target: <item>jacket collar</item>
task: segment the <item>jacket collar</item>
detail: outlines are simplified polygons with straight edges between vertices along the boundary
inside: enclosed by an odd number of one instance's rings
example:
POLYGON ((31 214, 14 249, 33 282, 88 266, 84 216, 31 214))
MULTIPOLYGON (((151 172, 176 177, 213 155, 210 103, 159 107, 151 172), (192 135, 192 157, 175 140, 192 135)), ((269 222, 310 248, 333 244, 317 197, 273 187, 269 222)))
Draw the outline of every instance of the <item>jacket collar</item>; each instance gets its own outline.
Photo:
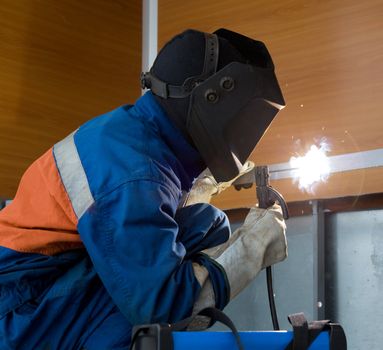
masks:
POLYGON ((166 114, 162 107, 158 104, 150 91, 149 91, 136 101, 135 109, 149 121, 156 125, 162 138, 178 160, 177 164, 172 164, 172 167, 181 182, 182 190, 189 191, 195 178, 206 168, 206 166, 198 152, 186 139, 181 132, 171 121, 166 114))

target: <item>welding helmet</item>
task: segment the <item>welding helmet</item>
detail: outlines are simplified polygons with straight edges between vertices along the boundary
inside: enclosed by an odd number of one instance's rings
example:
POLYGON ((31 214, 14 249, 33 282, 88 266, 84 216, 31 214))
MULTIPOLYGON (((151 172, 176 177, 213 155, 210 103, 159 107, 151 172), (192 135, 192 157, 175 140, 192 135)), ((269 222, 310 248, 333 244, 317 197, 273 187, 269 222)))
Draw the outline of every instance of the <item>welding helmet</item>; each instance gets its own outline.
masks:
POLYGON ((193 143, 218 183, 228 181, 237 176, 240 170, 278 112, 285 104, 274 70, 274 64, 264 43, 225 29, 220 29, 212 34, 188 30, 172 39, 159 53, 150 71, 141 75, 141 84, 143 88, 149 88, 168 114, 193 143), (198 61, 199 55, 201 63, 197 74, 191 71, 198 61), (173 80, 174 71, 176 75, 180 71, 184 72, 173 80), (191 50, 187 50, 191 43, 191 50), (199 49, 192 46, 197 45, 199 49))

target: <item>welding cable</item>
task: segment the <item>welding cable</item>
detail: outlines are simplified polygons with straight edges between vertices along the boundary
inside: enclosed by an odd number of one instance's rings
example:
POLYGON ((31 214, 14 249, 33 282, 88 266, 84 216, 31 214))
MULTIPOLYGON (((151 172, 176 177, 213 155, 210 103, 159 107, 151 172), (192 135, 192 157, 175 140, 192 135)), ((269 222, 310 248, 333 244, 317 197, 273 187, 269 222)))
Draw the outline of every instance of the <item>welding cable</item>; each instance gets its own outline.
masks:
POLYGON ((267 287, 268 291, 268 295, 270 310, 273 326, 274 330, 280 330, 277 313, 275 303, 274 293, 273 291, 272 270, 271 266, 268 266, 266 269, 267 287))

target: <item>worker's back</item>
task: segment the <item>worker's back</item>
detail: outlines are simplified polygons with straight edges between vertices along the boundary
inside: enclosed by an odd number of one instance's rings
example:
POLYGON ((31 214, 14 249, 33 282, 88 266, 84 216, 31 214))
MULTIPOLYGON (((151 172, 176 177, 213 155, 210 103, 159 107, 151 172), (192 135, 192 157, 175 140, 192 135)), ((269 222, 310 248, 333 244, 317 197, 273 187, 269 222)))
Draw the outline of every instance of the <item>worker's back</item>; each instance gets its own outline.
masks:
MULTIPOLYGON (((165 187, 171 198, 167 200, 176 211, 183 186, 190 186, 192 180, 178 161, 173 151, 183 153, 183 142, 169 121, 159 118, 156 111, 157 106, 150 94, 140 99, 134 107, 126 106, 96 118, 81 126, 77 131, 58 143, 30 166, 21 180, 17 194, 11 204, 0 211, 0 320, 0 337, 5 343, 0 343, 2 349, 13 348, 33 348, 48 339, 49 311, 62 307, 60 324, 64 327, 68 321, 67 316, 82 313, 81 317, 77 316, 75 331, 82 330, 84 339, 93 329, 86 317, 105 317, 106 313, 117 310, 88 259, 89 249, 84 247, 81 228, 86 236, 93 236, 93 228, 88 219, 100 207, 107 207, 112 213, 108 220, 114 221, 124 216, 136 217, 142 209, 140 202, 144 201, 158 211, 158 203, 151 198, 150 183, 165 187), (56 300, 54 304, 39 305, 40 311, 35 309, 44 294, 53 293, 59 298, 65 289, 73 288, 73 283, 78 290, 78 297, 71 296, 71 307, 68 309, 68 300, 56 300), (124 186, 132 186, 131 197, 139 183, 144 182, 148 190, 146 198, 120 198, 127 206, 121 206, 114 201, 124 186), (93 290, 92 298, 85 298, 80 292, 82 288, 87 289, 93 290), (40 322, 39 332, 28 335, 35 322, 40 322), (15 322, 18 312, 25 315, 28 321, 15 322), (46 320, 48 328, 41 327, 41 318, 46 320), (99 294, 98 301, 94 303, 94 296, 99 294)), ((121 320, 122 315, 116 312, 115 317, 128 335, 130 326, 127 320, 121 320)), ((67 341, 52 333, 58 348, 67 341)), ((145 231, 145 224, 140 230, 145 231)))

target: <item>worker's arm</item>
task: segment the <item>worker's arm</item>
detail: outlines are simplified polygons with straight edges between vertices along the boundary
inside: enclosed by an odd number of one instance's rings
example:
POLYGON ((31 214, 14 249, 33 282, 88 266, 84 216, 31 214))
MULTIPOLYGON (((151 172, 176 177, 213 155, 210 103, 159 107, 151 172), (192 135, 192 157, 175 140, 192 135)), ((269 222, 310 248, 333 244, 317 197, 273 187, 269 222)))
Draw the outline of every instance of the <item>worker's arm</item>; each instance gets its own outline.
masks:
MULTIPOLYGON (((232 299, 254 280, 258 273, 264 268, 284 260, 287 256, 287 243, 285 233, 285 225, 280 207, 275 206, 267 209, 252 208, 247 216, 243 225, 232 234, 229 240, 215 248, 205 250, 205 254, 216 261, 224 270, 230 286, 230 299, 232 299)), ((185 205, 194 205, 198 203, 209 202, 212 196, 227 188, 235 179, 226 183, 218 183, 209 175, 205 171, 195 182, 187 201, 185 205)), ((194 306, 193 314, 197 313, 204 308, 214 306, 215 300, 215 291, 210 280, 208 271, 202 265, 194 266, 196 276, 203 287, 198 299, 194 306)), ((199 317, 193 321, 190 329, 206 328, 211 321, 205 317, 199 317)), ((242 175, 252 170, 254 165, 248 162, 242 171, 242 175)))
POLYGON ((199 203, 178 209, 175 216, 175 219, 178 225, 178 240, 183 244, 186 250, 185 258, 195 258, 195 255, 205 249, 216 247, 227 241, 230 237, 230 225, 227 217, 225 213, 211 205, 206 203, 199 203))
MULTIPOLYGON (((233 233, 227 242, 219 246, 217 250, 209 250, 205 252, 211 260, 213 259, 224 269, 230 288, 230 301, 252 282, 263 268, 270 266, 284 260, 287 256, 287 245, 285 233, 285 224, 280 206, 275 205, 267 209, 252 208, 246 218, 244 224, 233 233)), ((208 272, 205 267, 199 265, 194 267, 196 276, 203 287, 198 299, 194 305, 193 314, 197 313, 204 308, 214 306, 215 300, 215 292, 208 272)), ((205 317, 197 317, 189 327, 189 329, 195 329, 206 328, 211 321, 205 317)))
MULTIPOLYGON (((189 232, 189 239, 184 231, 184 237, 178 237, 179 227, 175 219, 178 199, 171 189, 163 184, 147 180, 128 182, 101 198, 97 199, 95 203, 81 218, 78 224, 78 229, 87 250, 102 281, 115 303, 132 324, 152 322, 173 322, 190 315, 201 288, 194 271, 192 257, 186 257, 185 245, 180 242, 183 240, 192 246, 190 238, 193 232, 189 232)), ((216 305, 224 306, 228 299, 229 293, 224 274, 217 264, 205 258, 197 261, 209 271, 209 276, 215 292, 216 305)), ((221 231, 228 227, 227 218, 217 210, 214 217, 210 219, 214 224, 206 229, 221 231)), ((194 219, 196 223, 205 216, 201 214, 194 219)))

